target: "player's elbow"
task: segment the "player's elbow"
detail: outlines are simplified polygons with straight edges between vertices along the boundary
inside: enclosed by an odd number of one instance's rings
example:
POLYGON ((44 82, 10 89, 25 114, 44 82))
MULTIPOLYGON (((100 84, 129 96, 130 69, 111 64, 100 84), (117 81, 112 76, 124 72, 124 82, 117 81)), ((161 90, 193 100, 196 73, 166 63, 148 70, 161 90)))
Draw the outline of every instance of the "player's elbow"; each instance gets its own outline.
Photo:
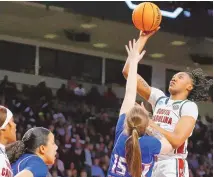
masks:
POLYGON ((175 138, 173 142, 171 144, 174 150, 175 149, 176 149, 180 147, 184 142, 181 138, 177 137, 178 138, 175 138))
POLYGON ((122 73, 125 78, 127 78, 128 74, 128 72, 126 68, 124 68, 122 72, 122 73))

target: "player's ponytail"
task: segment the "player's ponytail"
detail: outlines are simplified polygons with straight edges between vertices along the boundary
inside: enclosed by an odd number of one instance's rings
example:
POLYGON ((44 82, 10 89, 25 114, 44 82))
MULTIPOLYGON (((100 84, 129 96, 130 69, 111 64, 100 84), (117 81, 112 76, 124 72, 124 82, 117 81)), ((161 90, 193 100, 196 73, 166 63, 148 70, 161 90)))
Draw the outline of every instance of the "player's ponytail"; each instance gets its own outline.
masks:
POLYGON ((132 177, 141 177, 142 171, 141 148, 140 150, 139 138, 138 140, 139 136, 138 133, 136 129, 133 129, 132 132, 132 134, 126 142, 126 153, 125 155, 128 168, 129 172, 130 173, 132 177))
POLYGON ((128 136, 128 138, 125 145, 125 155, 126 161, 128 168, 128 170, 132 177, 141 177, 142 171, 142 161, 141 150, 139 141, 139 137, 144 135, 145 134, 146 126, 147 128, 149 122, 149 118, 146 112, 139 106, 134 106, 127 114, 124 126, 125 131, 128 136))
POLYGON ((23 141, 17 141, 13 143, 12 143, 7 146, 6 147, 6 151, 8 158, 10 162, 10 163, 14 163, 22 154, 24 154, 26 149, 24 144, 23 141))

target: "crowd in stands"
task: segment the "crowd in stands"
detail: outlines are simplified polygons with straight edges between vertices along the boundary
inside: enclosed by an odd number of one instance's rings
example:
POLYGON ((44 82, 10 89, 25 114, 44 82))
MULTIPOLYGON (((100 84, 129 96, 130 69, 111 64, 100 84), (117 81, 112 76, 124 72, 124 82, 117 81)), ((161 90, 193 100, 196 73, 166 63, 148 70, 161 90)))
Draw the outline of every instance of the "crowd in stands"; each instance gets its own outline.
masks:
MULTIPOLYGON (((51 130, 55 134, 56 143, 59 147, 57 157, 54 165, 49 167, 50 176, 55 177, 104 177, 107 173, 110 157, 114 141, 114 135, 120 103, 115 94, 110 87, 102 96, 93 85, 90 91, 86 91, 82 85, 74 84, 71 88, 64 85, 54 95, 51 89, 46 87, 45 81, 35 86, 22 85, 22 91, 18 90, 15 84, 9 82, 6 76, 0 85, 1 104, 5 105, 12 110, 17 126, 17 139, 21 139, 24 133, 30 128, 36 126, 42 126, 51 130)), ((192 136, 189 140, 188 149, 189 153, 188 158, 190 177, 209 177, 213 176, 213 137, 212 118, 207 117, 203 117, 209 124, 205 125, 199 116, 192 136)))

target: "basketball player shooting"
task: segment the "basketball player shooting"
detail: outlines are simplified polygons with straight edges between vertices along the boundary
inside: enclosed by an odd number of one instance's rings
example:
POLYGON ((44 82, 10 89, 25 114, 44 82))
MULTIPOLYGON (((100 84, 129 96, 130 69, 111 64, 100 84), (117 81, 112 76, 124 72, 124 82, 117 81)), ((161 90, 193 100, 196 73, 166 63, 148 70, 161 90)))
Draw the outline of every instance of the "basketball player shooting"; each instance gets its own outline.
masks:
MULTIPOLYGON (((191 135, 193 131, 198 115, 198 108, 195 102, 200 101, 207 100, 209 96, 208 91, 212 81, 211 80, 207 80, 205 75, 201 69, 197 69, 190 72, 180 72, 174 75, 171 80, 169 85, 169 89, 170 97, 168 97, 160 90, 156 88, 149 86, 143 78, 139 74, 137 77, 137 90, 140 96, 141 96, 151 104, 153 109, 153 120, 150 121, 150 127, 154 130, 160 132, 171 144, 174 150, 166 155, 159 155, 154 167, 152 175, 154 177, 189 177, 188 166, 186 159, 187 155, 187 145, 188 139, 191 135)), ((148 34, 141 33, 140 37, 137 42, 139 42, 140 46, 139 51, 143 49, 146 42, 159 28, 158 29, 148 34)), ((123 72, 124 77, 127 78, 129 70, 129 60, 127 60, 124 67, 123 72)))

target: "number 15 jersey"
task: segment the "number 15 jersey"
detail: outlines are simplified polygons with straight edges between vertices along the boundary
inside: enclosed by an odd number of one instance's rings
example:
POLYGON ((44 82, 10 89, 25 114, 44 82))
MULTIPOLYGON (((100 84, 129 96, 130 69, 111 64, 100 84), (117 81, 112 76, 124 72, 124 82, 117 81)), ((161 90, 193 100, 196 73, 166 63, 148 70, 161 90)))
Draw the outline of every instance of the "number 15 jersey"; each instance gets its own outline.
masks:
MULTIPOLYGON (((125 155, 125 147, 126 141, 128 137, 124 132, 124 123, 126 115, 122 113, 122 116, 121 114, 117 123, 115 137, 114 147, 112 151, 109 169, 108 170, 108 176, 117 177, 125 176, 126 177, 131 177, 131 175, 129 174, 126 162, 125 155)), ((140 137, 139 140, 141 152, 142 164, 142 177, 151 177, 152 171, 152 169, 154 165, 155 160, 155 156, 159 154, 161 149, 161 144, 159 140, 153 137, 146 135, 140 137)))

